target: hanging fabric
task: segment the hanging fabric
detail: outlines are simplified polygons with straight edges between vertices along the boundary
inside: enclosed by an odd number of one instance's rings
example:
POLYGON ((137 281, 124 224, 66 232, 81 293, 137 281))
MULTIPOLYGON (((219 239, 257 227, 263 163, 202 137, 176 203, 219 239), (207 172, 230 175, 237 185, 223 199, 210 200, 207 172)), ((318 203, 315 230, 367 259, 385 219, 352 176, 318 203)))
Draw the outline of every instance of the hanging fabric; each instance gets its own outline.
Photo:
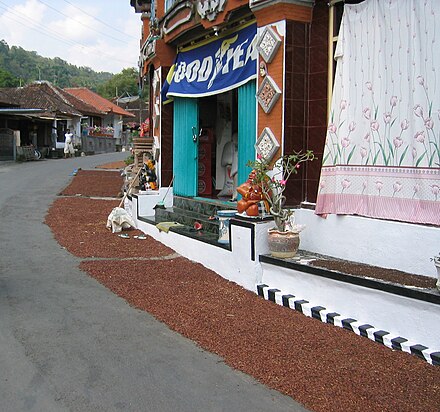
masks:
POLYGON ((436 0, 367 0, 357 5, 345 5, 335 57, 337 64, 331 113, 327 132, 319 190, 316 207, 316 214, 350 214, 410 222, 440 225, 440 54, 438 50, 440 34, 436 23, 440 16, 440 2, 436 0))

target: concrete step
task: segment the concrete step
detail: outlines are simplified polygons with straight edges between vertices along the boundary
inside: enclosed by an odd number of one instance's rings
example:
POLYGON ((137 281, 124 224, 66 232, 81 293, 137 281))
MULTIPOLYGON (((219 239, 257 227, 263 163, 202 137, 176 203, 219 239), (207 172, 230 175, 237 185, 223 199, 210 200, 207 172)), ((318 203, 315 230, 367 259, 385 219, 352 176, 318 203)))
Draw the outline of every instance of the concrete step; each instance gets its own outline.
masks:
POLYGON ((219 223, 217 219, 212 220, 210 216, 185 209, 182 209, 175 206, 171 208, 161 209, 155 209, 155 217, 157 223, 167 221, 174 221, 182 224, 189 227, 194 227, 194 223, 197 222, 201 223, 204 231, 216 234, 218 234, 219 223))

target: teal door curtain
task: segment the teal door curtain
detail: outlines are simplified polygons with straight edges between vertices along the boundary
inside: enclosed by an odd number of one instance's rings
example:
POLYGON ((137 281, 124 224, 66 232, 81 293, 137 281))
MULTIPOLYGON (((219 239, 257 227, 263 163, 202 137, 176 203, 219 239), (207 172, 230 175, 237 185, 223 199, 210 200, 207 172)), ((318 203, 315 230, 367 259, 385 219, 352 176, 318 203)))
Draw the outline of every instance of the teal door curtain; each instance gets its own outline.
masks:
POLYGON ((249 160, 255 160, 256 125, 256 85, 256 80, 252 80, 238 88, 238 173, 237 180, 238 184, 246 181, 251 170, 251 168, 246 165, 249 160))
POLYGON ((173 164, 174 184, 173 186, 174 194, 189 197, 197 196, 197 187, 198 183, 197 178, 198 158, 197 160, 198 146, 197 142, 199 126, 198 117, 198 99, 192 98, 184 98, 174 97, 174 104, 173 146, 173 164))

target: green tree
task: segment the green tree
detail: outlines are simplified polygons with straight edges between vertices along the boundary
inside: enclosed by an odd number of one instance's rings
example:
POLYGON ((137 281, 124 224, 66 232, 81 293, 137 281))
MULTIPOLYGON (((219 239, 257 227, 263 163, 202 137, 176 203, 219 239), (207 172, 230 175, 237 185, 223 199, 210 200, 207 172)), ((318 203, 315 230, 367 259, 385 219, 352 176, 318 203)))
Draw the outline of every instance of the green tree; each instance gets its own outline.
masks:
POLYGON ((19 79, 7 71, 1 68, 0 69, 0 87, 18 87, 20 82, 19 83, 19 79))
POLYGON ((125 95, 137 96, 139 92, 138 87, 138 71, 134 68, 124 68, 120 73, 116 74, 110 79, 102 85, 98 86, 97 91, 100 95, 108 99, 125 95))
POLYGON ((38 80, 47 80, 62 88, 67 87, 86 87, 96 91, 98 86, 110 80, 114 74, 107 72, 96 72, 87 67, 78 67, 67 62, 57 57, 52 59, 43 57, 39 55, 34 51, 26 51, 20 47, 14 46, 9 47, 5 40, 0 40, 0 69, 10 73, 14 73, 15 77, 23 80, 23 84, 29 83, 38 80))

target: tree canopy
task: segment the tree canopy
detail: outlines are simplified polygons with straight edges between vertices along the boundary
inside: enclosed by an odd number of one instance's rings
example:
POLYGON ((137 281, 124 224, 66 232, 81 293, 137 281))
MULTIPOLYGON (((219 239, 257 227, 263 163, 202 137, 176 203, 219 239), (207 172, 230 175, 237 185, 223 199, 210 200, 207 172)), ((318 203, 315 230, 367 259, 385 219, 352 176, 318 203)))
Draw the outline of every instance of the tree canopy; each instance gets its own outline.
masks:
POLYGON ((116 74, 110 79, 104 83, 97 87, 97 91, 100 95, 108 99, 125 95, 136 96, 139 94, 138 81, 138 71, 134 68, 124 68, 121 73, 116 74))
POLYGON ((27 84, 39 80, 46 80, 61 88, 72 87, 86 87, 100 94, 104 97, 110 99, 114 97, 118 94, 120 96, 124 94, 134 95, 138 95, 138 75, 136 68, 129 68, 123 69, 121 73, 115 75, 108 72, 97 72, 88 67, 78 67, 67 62, 59 58, 46 58, 39 55, 34 51, 27 51, 20 47, 14 46, 9 46, 4 40, 0 40, 0 87, 14 87, 27 84))

